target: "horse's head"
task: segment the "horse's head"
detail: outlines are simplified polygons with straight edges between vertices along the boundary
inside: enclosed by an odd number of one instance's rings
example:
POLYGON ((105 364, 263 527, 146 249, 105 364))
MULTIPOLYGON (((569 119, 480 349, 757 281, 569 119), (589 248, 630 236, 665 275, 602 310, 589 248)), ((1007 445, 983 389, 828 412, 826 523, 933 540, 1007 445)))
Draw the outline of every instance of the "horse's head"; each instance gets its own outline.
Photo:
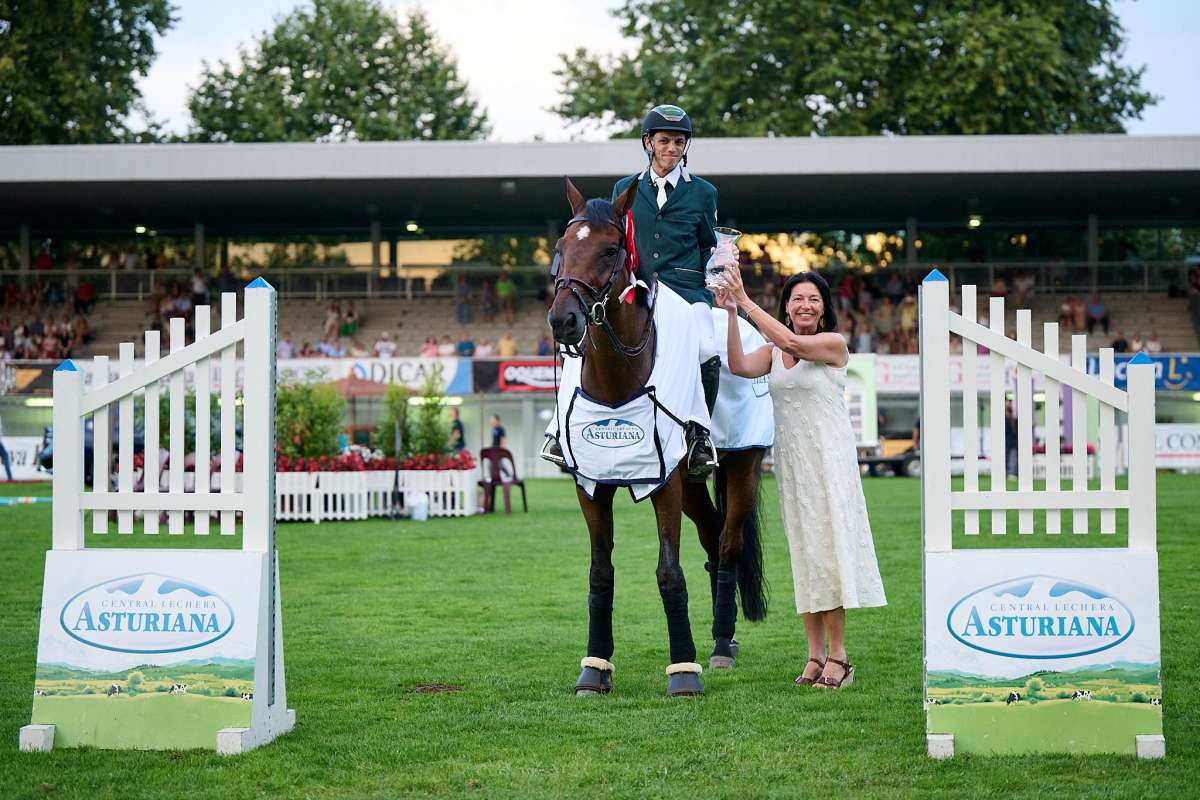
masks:
POLYGON ((627 285, 628 277, 624 268, 625 256, 625 217, 637 193, 637 181, 633 182, 625 193, 613 204, 601 199, 585 200, 569 178, 566 182, 568 199, 573 215, 563 235, 556 244, 551 275, 555 283, 554 300, 548 314, 548 320, 555 340, 561 344, 576 345, 583 340, 589 320, 595 317, 597 305, 604 306, 627 285))

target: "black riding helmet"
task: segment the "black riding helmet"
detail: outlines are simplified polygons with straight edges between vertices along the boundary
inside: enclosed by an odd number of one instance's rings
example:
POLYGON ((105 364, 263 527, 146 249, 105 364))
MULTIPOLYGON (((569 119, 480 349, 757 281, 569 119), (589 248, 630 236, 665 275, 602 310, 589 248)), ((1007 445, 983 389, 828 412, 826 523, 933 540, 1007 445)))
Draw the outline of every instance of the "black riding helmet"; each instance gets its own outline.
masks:
MULTIPOLYGON (((687 161, 687 153, 690 148, 690 143, 693 133, 691 119, 683 109, 676 105, 664 104, 655 107, 648 112, 642 121, 641 130, 641 137, 652 136, 655 132, 662 131, 679 132, 685 134, 688 141, 683 154, 682 162, 686 167, 687 161)), ((652 152, 647 148, 647 157, 652 160, 652 152)))

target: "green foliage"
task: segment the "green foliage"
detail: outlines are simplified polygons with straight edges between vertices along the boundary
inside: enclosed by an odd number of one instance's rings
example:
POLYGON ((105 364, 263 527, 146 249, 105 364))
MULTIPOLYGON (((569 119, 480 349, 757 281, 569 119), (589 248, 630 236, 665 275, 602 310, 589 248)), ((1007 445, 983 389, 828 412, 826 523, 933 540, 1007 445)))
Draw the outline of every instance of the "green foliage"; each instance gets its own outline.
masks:
POLYGON ((1123 32, 1111 0, 1009 0, 986 3, 964 0, 914 4, 880 0, 833 2, 818 0, 627 0, 612 13, 621 21, 623 35, 639 42, 629 55, 598 54, 582 48, 562 56, 559 75, 563 100, 555 112, 583 126, 624 127, 621 135, 636 135, 641 116, 656 102, 680 103, 690 114, 698 136, 714 136, 1120 132, 1158 99, 1139 86, 1144 69, 1122 66, 1123 32))
POLYGON ((1039 678, 1033 677, 1026 681, 1024 694, 1032 701, 1036 699, 1045 699, 1044 693, 1045 689, 1045 684, 1043 680, 1039 678))
POLYGON ((276 398, 276 437, 278 450, 289 457, 316 457, 336 453, 338 446, 338 438, 342 431, 342 423, 346 402, 332 382, 283 384, 278 387, 276 398))
POLYGON ((1129 701, 1135 703, 1145 703, 1149 702, 1149 698, 1141 691, 1134 691, 1130 696, 1129 701))
POLYGON ((994 698, 990 694, 986 693, 981 693, 979 696, 979 702, 990 703, 994 701, 994 698))
POLYGON ((190 138, 196 141, 307 141, 472 139, 487 136, 486 114, 469 94, 452 55, 437 39, 422 11, 411 10, 402 24, 377 0, 315 0, 291 11, 249 49, 240 49, 238 64, 205 65, 199 85, 190 93, 188 105, 194 120, 190 138))
POLYGON ((501 266, 525 266, 549 263, 552 243, 545 236, 507 235, 491 235, 479 239, 463 240, 456 246, 453 256, 453 263, 474 263, 501 266))
POLYGON ((420 394, 421 402, 413 411, 404 446, 407 455, 441 455, 450 453, 449 441, 450 423, 447 413, 440 402, 443 398, 441 381, 432 371, 426 379, 420 394))
POLYGON ((79 144, 150 140, 158 139, 157 125, 151 121, 145 130, 137 131, 130 127, 128 117, 134 111, 149 119, 137 81, 146 75, 156 55, 155 38, 170 29, 175 21, 169 0, 8 0, 0 3, 0 145, 79 144))
MULTIPOLYGON (((185 452, 194 452, 196 424, 196 396, 194 392, 187 392, 184 397, 184 412, 185 452)), ((169 450, 170 436, 170 395, 164 388, 159 395, 159 445, 161 450, 165 452, 169 450)), ((210 454, 218 454, 221 431, 221 407, 219 394, 211 394, 209 408, 210 420, 210 454)), ((140 431, 145 431, 145 401, 135 404, 135 428, 140 431)), ((240 437, 236 446, 240 447, 240 437)))
POLYGON ((377 429, 375 446, 388 457, 401 456, 411 439, 408 429, 408 399, 412 393, 405 387, 393 384, 388 387, 383 399, 384 412, 377 429), (401 439, 401 452, 397 453, 395 445, 396 424, 399 420, 401 439))
POLYGON ((228 697, 238 697, 241 695, 232 687, 227 687, 223 693, 223 696, 228 697))
POLYGON ((1064 690, 1060 690, 1054 695, 1058 699, 1069 699, 1072 697, 1072 693, 1064 690))

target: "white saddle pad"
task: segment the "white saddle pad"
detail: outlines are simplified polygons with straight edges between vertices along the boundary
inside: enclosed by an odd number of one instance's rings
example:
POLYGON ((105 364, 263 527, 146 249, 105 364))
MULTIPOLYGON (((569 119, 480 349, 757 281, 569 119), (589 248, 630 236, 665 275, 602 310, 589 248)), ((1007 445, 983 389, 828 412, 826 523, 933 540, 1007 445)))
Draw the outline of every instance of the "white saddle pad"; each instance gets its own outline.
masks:
MULTIPOLYGON (((768 375, 753 380, 733 375, 728 368, 727 334, 728 312, 723 309, 713 308, 714 343, 722 362, 718 395, 713 411, 711 434, 714 446, 721 450, 739 450, 757 447, 772 447, 774 434, 773 407, 768 388, 768 375)), ((738 316, 739 331, 744 353, 750 353, 766 345, 766 339, 747 321, 738 316)))

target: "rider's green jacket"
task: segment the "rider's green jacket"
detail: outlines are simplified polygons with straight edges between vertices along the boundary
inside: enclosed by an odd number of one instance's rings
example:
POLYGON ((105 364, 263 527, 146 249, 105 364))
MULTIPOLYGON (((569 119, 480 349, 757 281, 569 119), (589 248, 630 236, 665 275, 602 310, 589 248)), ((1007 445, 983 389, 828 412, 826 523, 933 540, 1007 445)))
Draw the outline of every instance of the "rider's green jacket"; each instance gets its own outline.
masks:
POLYGON ((633 181, 638 181, 638 192, 632 208, 635 226, 635 238, 640 268, 657 273, 658 279, 669 286, 690 303, 700 302, 712 303, 712 296, 704 286, 704 266, 716 241, 713 229, 716 223, 717 203, 717 190, 712 184, 685 171, 660 210, 657 203, 657 193, 648 168, 641 173, 624 178, 615 183, 612 199, 614 203, 633 181))

